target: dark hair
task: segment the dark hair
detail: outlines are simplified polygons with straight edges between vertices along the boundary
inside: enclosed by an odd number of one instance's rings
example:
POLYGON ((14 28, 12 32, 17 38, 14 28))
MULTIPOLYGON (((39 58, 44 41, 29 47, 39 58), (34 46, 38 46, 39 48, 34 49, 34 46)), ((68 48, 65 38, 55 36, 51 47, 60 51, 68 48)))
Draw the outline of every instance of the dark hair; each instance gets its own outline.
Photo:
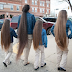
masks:
POLYGON ((7 51, 9 49, 10 43, 10 20, 6 19, 3 24, 1 31, 1 45, 3 50, 3 46, 4 46, 4 50, 7 51))
POLYGON ((17 56, 16 60, 18 60, 21 55, 23 51, 23 50, 28 42, 28 38, 27 27, 27 18, 26 13, 29 11, 30 7, 29 5, 25 5, 22 10, 22 14, 20 22, 18 34, 19 40, 19 47, 17 56))
POLYGON ((30 7, 30 6, 26 4, 23 8, 22 11, 22 12, 26 12, 25 13, 29 11, 30 7))
POLYGON ((38 47, 40 42, 41 45, 42 43, 42 39, 41 35, 42 31, 42 26, 43 22, 41 20, 37 20, 37 21, 34 28, 33 33, 33 44, 35 51, 38 47))

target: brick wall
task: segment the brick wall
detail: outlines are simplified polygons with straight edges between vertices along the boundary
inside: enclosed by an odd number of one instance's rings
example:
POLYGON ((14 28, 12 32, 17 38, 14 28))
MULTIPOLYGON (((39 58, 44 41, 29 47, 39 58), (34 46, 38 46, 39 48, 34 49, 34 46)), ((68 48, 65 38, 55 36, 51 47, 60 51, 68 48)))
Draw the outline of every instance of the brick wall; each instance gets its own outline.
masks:
POLYGON ((27 0, 27 3, 25 3, 25 0, 0 0, 0 4, 4 5, 3 6, 3 9, 0 9, 0 15, 1 15, 3 11, 3 15, 4 13, 6 16, 7 12, 9 16, 10 14, 13 15, 17 15, 21 14, 22 7, 26 4, 29 4, 30 6, 30 13, 34 14, 36 16, 43 16, 47 14, 50 14, 50 0, 33 0, 35 1, 31 0, 27 0), (11 10, 11 4, 13 6, 13 10, 11 10), (17 5, 19 8, 18 12, 17 10, 17 5), (37 5, 35 5, 36 1, 37 3, 37 5), (35 12, 36 8, 37 10, 37 12, 35 12), (47 6, 48 3, 48 8, 47 6), (34 11, 32 11, 33 9, 34 11), (35 4, 33 4, 33 3, 34 3, 35 4), (44 6, 43 7, 43 5, 44 5, 44 6), (6 12, 5 13, 5 11, 6 11, 6 12))

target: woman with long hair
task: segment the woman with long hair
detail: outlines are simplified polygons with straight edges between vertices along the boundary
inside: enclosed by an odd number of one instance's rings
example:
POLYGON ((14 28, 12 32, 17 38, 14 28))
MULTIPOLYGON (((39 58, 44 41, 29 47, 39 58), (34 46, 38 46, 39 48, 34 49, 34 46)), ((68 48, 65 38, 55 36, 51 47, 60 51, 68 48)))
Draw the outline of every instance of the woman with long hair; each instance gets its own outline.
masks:
POLYGON ((43 24, 44 23, 40 20, 37 20, 37 21, 34 28, 33 33, 33 44, 35 51, 35 59, 34 68, 35 70, 39 69, 39 56, 41 50, 41 67, 45 66, 46 64, 44 61, 44 47, 47 48, 47 39, 46 30, 42 28, 43 24))
POLYGON ((10 20, 6 19, 3 24, 1 31, 1 42, 2 50, 3 48, 6 52, 5 57, 5 61, 4 59, 3 63, 6 68, 8 63, 8 65, 11 64, 11 61, 9 60, 12 53, 12 49, 13 41, 13 36, 17 38, 17 36, 15 32, 10 26, 10 20))
POLYGON ((61 10, 59 13, 55 26, 54 24, 51 29, 52 34, 55 36, 55 39, 57 46, 56 45, 57 51, 57 62, 58 70, 66 71, 65 67, 66 68, 67 59, 68 51, 68 40, 69 42, 68 38, 70 38, 71 40, 72 34, 72 28, 71 30, 72 25, 71 27, 71 23, 68 19, 67 21, 67 14, 66 10, 61 10), (69 27, 71 31, 71 34, 69 35, 68 36, 68 31, 69 27))
POLYGON ((25 66, 30 63, 28 63, 28 58, 31 45, 32 41, 32 38, 33 30, 36 20, 35 22, 35 18, 34 15, 30 14, 29 12, 30 6, 26 4, 23 8, 22 11, 22 15, 19 16, 18 25, 19 29, 18 27, 18 34, 19 42, 19 46, 18 53, 16 59, 18 60, 21 55, 23 51, 24 48, 24 57, 25 55, 24 60, 24 66, 25 66))

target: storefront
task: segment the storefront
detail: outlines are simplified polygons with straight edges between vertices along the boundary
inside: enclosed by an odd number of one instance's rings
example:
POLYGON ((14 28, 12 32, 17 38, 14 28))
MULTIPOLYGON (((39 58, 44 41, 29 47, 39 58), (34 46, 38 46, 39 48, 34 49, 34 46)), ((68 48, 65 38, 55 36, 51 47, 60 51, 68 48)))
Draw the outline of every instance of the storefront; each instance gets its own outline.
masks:
POLYGON ((7 18, 12 18, 14 16, 20 15, 21 13, 21 11, 12 11, 0 10, 0 19, 7 18))

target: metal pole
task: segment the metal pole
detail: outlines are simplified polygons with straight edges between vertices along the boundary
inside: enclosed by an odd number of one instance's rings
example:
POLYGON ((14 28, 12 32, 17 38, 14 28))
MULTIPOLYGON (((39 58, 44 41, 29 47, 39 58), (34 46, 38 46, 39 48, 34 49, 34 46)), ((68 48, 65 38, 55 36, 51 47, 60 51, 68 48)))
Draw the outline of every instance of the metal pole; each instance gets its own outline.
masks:
POLYGON ((38 1, 38 14, 39 12, 39 0, 38 1))
POLYGON ((46 12, 46 0, 45 1, 45 14, 46 12))

